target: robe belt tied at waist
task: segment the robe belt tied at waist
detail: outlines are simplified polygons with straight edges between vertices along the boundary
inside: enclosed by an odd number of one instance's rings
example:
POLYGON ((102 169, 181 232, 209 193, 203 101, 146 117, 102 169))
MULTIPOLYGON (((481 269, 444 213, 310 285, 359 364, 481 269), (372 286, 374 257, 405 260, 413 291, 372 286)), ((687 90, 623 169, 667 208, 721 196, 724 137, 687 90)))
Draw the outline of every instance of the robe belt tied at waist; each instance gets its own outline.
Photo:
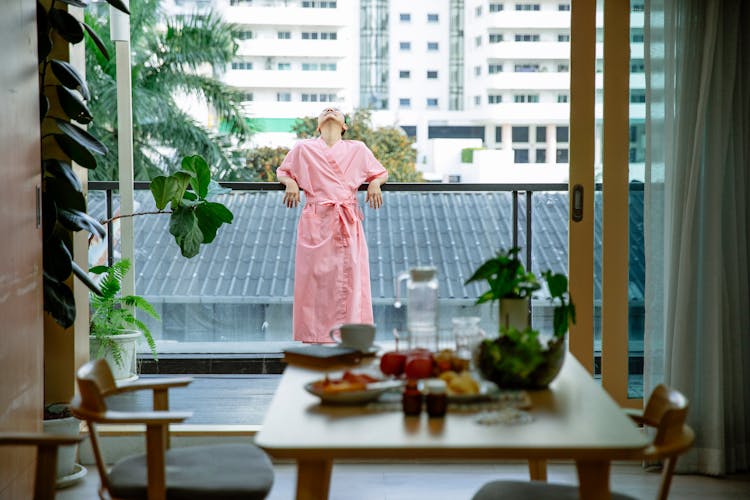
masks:
POLYGON ((363 215, 356 199, 342 201, 334 200, 313 200, 313 203, 323 206, 329 206, 334 207, 339 225, 340 233, 339 241, 342 246, 348 246, 353 236, 351 230, 352 225, 358 220, 363 220, 363 215))

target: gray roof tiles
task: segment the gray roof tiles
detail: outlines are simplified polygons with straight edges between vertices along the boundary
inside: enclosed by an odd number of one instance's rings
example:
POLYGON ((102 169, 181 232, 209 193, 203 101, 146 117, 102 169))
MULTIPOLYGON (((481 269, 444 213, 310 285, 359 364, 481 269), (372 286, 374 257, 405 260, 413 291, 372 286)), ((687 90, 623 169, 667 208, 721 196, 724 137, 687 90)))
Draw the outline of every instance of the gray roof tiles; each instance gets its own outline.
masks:
MULTIPOLYGON (((292 300, 297 216, 301 208, 291 210, 283 207, 279 191, 255 191, 221 195, 219 200, 235 214, 233 224, 222 226, 213 244, 202 246, 199 256, 192 259, 182 257, 168 230, 168 216, 136 216, 136 291, 153 301, 226 302, 288 302, 292 300)), ((384 194, 385 204, 379 211, 364 207, 362 192, 359 199, 366 216, 364 224, 369 250, 373 300, 380 303, 393 301, 395 279, 400 272, 417 265, 434 265, 439 269, 440 298, 472 301, 486 288, 480 283, 464 285, 465 281, 482 262, 498 250, 512 246, 512 195, 508 192, 433 192, 389 191, 384 194)), ((566 273, 568 238, 567 227, 568 197, 566 192, 536 192, 532 198, 532 271, 537 272, 546 269, 566 273)), ((631 301, 642 301, 644 281, 643 236, 643 191, 632 191, 630 198, 631 284, 631 301)), ((519 246, 525 247, 525 195, 519 194, 519 246)), ((104 218, 103 193, 94 191, 90 196, 90 212, 104 218)), ((601 195, 595 196, 596 249, 601 247, 601 195)), ((140 191, 135 194, 142 210, 154 209, 149 192, 140 191)), ((601 280, 598 272, 595 277, 595 299, 601 298, 601 280)), ((595 269, 601 269, 601 251, 595 253, 595 269)))

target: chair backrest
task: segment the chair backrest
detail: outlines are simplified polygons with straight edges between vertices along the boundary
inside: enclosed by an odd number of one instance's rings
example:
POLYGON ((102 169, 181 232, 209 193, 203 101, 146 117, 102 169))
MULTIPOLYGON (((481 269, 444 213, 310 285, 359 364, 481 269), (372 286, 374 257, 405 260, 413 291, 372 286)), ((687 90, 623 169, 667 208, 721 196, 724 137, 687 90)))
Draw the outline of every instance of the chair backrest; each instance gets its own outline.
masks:
POLYGON ((106 396, 117 388, 114 377, 108 364, 105 359, 96 359, 88 362, 79 368, 76 374, 76 379, 80 394, 71 402, 71 410, 75 416, 82 420, 86 421, 91 440, 92 450, 94 454, 103 489, 109 491, 110 483, 107 468, 101 450, 99 438, 95 426, 98 415, 107 411, 106 396))
POLYGON ((81 408, 85 409, 91 412, 101 412, 106 411, 107 407, 105 400, 106 396, 113 392, 116 388, 116 383, 108 363, 103 359, 97 359, 88 362, 79 368, 76 375, 77 383, 79 387, 81 408))
POLYGON ((645 425, 656 428, 656 435, 650 447, 645 450, 645 459, 660 459, 664 461, 662 472, 662 479, 657 499, 663 500, 667 498, 677 458, 691 447, 694 440, 694 434, 691 428, 685 423, 689 407, 689 403, 686 397, 676 390, 660 384, 652 391, 641 420, 645 425))

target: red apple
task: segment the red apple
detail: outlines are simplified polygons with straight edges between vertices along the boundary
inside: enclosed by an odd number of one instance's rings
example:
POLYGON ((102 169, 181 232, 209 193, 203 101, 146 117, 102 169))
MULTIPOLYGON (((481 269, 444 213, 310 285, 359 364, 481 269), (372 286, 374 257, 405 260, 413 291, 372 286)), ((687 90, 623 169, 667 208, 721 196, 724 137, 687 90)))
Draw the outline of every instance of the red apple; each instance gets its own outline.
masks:
POLYGON ((426 356, 419 354, 415 356, 410 354, 406 359, 404 371, 407 378, 412 379, 419 379, 431 377, 433 372, 433 364, 434 362, 432 356, 426 356))
POLYGON ((403 373, 407 356, 405 352, 401 351, 388 351, 381 356, 380 363, 380 369, 383 374, 399 376, 403 373))

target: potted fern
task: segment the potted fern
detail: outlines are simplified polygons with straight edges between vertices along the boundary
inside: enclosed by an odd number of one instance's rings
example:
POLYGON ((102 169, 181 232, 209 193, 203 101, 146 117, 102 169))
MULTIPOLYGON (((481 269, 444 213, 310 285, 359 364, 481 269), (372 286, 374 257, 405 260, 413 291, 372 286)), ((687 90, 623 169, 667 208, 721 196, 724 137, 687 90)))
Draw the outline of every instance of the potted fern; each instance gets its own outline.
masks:
POLYGON ((156 345, 152 335, 146 324, 136 318, 135 311, 140 310, 156 319, 161 319, 153 306, 142 297, 135 295, 121 296, 122 280, 129 270, 131 265, 129 260, 123 259, 110 266, 94 266, 89 272, 100 276, 99 284, 102 294, 91 294, 90 301, 91 309, 90 332, 90 358, 106 358, 117 380, 136 378, 135 359, 137 342, 143 335, 155 359, 157 358, 156 345))

